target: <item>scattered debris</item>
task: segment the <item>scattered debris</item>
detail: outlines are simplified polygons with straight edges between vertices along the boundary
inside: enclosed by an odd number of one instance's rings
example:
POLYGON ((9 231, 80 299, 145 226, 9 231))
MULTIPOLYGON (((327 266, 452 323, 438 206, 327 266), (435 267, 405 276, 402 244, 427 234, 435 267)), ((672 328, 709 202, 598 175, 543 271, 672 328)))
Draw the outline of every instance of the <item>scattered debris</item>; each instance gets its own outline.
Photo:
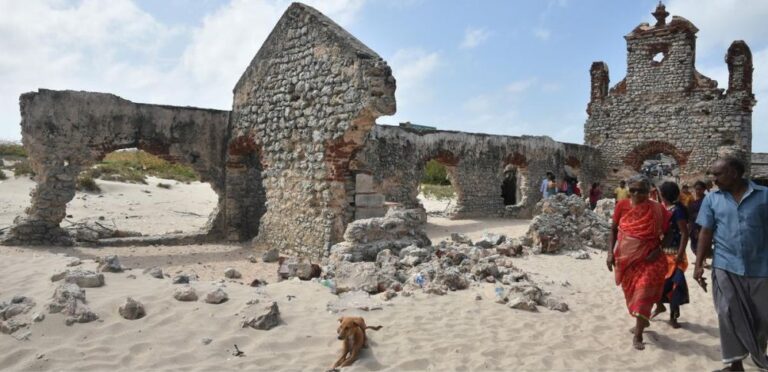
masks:
POLYGON ((271 248, 262 254, 262 261, 266 263, 270 263, 277 262, 279 257, 280 253, 278 248, 271 248))
MULTIPOLYGON (((158 267, 153 267, 144 270, 144 274, 147 274, 154 278, 160 279, 164 279, 164 274, 162 268, 158 267)), ((187 284, 189 281, 187 277, 187 279, 187 284)))
POLYGON ((56 289, 53 296, 52 302, 48 304, 48 309, 50 313, 61 313, 68 316, 65 320, 66 325, 71 325, 75 323, 86 323, 99 319, 98 315, 92 312, 86 303, 85 290, 81 289, 76 283, 66 282, 59 285, 56 289))
POLYGON ((119 273, 125 270, 120 263, 118 256, 114 255, 110 255, 99 260, 100 266, 99 264, 98 271, 100 272, 104 272, 119 273))
POLYGON ((228 300, 228 296, 226 292, 221 288, 217 288, 207 293, 205 300, 206 303, 215 304, 219 304, 224 302, 228 300))
POLYGON ((174 292, 174 295, 173 295, 176 300, 186 302, 190 302, 197 301, 198 297, 196 292, 194 288, 190 286, 185 286, 177 288, 174 292))
POLYGON ((280 322, 280 314, 279 309, 277 303, 273 301, 269 306, 265 307, 263 313, 246 319, 242 324, 243 328, 248 327, 255 328, 253 329, 267 330, 271 329, 277 326, 280 322))
POLYGON ((238 279, 242 277, 241 273, 235 269, 233 268, 226 268, 224 272, 224 276, 229 279, 238 279))
POLYGON ((124 318, 130 320, 140 319, 146 315, 146 312, 143 304, 137 301, 130 297, 127 297, 126 302, 119 307, 119 314, 124 318))
POLYGON ((63 280, 67 283, 73 283, 82 288, 94 288, 103 286, 105 283, 104 275, 90 270, 74 269, 76 270, 66 270, 52 275, 51 280, 53 282, 63 280))

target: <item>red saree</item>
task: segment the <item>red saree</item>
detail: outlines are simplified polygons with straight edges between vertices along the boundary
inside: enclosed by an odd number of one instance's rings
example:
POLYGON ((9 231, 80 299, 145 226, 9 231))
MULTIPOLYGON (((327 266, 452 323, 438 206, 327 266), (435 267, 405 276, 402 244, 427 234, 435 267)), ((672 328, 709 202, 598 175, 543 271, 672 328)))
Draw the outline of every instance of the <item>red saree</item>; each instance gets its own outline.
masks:
POLYGON ((653 305, 661 299, 667 270, 667 262, 664 254, 660 252, 654 260, 649 262, 645 259, 654 249, 659 249, 661 238, 669 220, 668 212, 661 204, 649 200, 634 206, 628 198, 617 203, 613 216, 614 222, 618 224, 618 234, 617 241, 614 251, 616 284, 622 287, 630 315, 649 319, 653 305))

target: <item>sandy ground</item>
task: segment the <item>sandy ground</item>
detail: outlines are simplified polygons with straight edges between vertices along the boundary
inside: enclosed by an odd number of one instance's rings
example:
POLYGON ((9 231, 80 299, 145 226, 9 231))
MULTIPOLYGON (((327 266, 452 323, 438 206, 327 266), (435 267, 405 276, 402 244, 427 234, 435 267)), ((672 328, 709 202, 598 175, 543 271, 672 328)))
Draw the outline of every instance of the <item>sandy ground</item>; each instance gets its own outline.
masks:
MULTIPOLYGON (((334 336, 339 314, 329 312, 325 306, 336 297, 318 283, 290 281, 275 283, 276 264, 250 263, 246 257, 261 253, 242 245, 196 245, 171 247, 160 246, 113 248, 36 248, 0 247, 0 302, 20 293, 34 299, 37 304, 27 316, 42 310, 57 286, 49 280, 50 275, 65 268, 69 255, 84 259, 83 267, 93 269, 95 257, 118 253, 123 264, 134 269, 120 274, 107 273, 105 287, 87 289, 88 304, 102 318, 98 321, 66 327, 60 314, 46 314, 45 321, 31 324, 27 342, 0 333, 0 370, 200 370, 326 370, 336 358, 341 344, 334 336), (216 285, 223 285, 231 300, 219 305, 177 302, 172 296, 174 288, 169 279, 159 280, 143 274, 141 268, 160 266, 168 273, 196 272, 202 280, 192 283, 201 295, 216 285), (261 331, 240 327, 241 318, 272 300, 277 301, 284 323, 271 331, 261 331), (121 318, 116 310, 128 295, 144 303, 149 315, 133 322, 121 318), (243 280, 222 280, 225 267, 237 267, 243 274, 243 280), (257 277, 273 283, 263 288, 252 288, 245 284, 257 277), (231 356, 235 344, 246 354, 242 357, 231 356), (200 341, 205 337, 213 340, 207 345, 200 341), (256 298, 260 304, 245 304, 256 298)), ((604 253, 593 251, 591 260, 576 260, 565 255, 523 256, 514 265, 528 272, 532 279, 570 305, 570 312, 563 313, 542 309, 537 313, 514 310, 493 302, 493 284, 481 284, 442 297, 417 293, 411 297, 395 297, 380 310, 344 312, 364 316, 369 325, 384 325, 379 332, 369 332, 371 346, 348 371, 570 370, 711 370, 720 367, 716 319, 710 295, 691 285, 691 304, 682 307, 681 329, 672 329, 662 320, 655 320, 646 334, 646 351, 633 351, 629 329, 634 322, 627 314, 622 295, 604 265, 604 253)), ((121 228, 158 232, 198 229, 206 219, 172 211, 207 214, 215 202, 215 194, 194 184, 163 190, 153 186, 111 185, 102 198, 90 195, 71 202, 73 219, 98 216, 121 221, 121 228)), ((502 220, 449 220, 430 217, 427 231, 435 243, 456 230, 477 239, 485 230, 513 235, 525 233, 528 221, 502 220)), ((28 200, 29 180, 7 180, 0 184, 0 228, 23 210, 28 200)))

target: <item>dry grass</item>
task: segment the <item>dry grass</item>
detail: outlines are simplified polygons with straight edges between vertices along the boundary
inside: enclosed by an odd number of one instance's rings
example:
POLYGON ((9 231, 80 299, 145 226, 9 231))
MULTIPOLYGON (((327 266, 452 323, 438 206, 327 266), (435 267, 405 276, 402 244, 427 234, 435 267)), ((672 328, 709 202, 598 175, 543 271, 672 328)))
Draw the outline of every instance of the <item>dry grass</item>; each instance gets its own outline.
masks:
POLYGON ((81 174, 77 179, 76 190, 89 192, 96 193, 100 193, 101 189, 95 181, 90 175, 86 174, 81 174))
POLYGON ((107 155, 101 163, 86 171, 92 178, 96 178, 121 182, 146 184, 146 176, 152 176, 160 178, 176 180, 182 182, 189 182, 199 180, 198 176, 192 168, 179 164, 172 163, 153 155, 143 151, 118 151, 107 155))
POLYGON ((13 165, 14 176, 17 177, 27 175, 32 178, 35 174, 28 160, 21 160, 13 165))
POLYGON ((11 143, 0 143, 0 157, 25 158, 27 157, 27 153, 21 144, 11 143))
POLYGON ((455 198, 456 196, 453 186, 449 185, 443 185, 421 184, 420 187, 420 192, 424 194, 425 197, 433 199, 441 200, 445 200, 455 198))

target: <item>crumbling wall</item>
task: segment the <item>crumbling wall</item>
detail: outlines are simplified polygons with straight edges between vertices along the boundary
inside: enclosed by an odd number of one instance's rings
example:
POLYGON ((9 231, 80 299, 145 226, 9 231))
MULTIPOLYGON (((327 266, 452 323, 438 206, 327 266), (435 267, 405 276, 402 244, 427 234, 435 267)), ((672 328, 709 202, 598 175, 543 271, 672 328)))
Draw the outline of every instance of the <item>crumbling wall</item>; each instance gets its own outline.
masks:
MULTIPOLYGON (((288 8, 235 87, 232 117, 232 133, 227 152, 227 171, 243 165, 242 156, 258 159, 259 170, 243 181, 244 187, 227 189, 227 198, 235 202, 251 193, 263 194, 266 199, 266 210, 252 212, 250 217, 244 217, 245 211, 234 208, 227 208, 227 221, 242 221, 250 226, 258 226, 257 242, 286 252, 309 256, 318 256, 328 251, 333 243, 341 241, 346 223, 352 219, 349 208, 349 191, 354 189, 354 175, 349 170, 349 161, 362 145, 364 139, 378 116, 394 114, 395 110, 395 81, 387 64, 378 55, 322 14, 304 4, 294 3, 288 8)), ((250 237, 241 235, 244 230, 232 229, 230 236, 240 233, 239 239, 250 237)))
MULTIPOLYGON (((204 182, 209 182, 214 190, 221 195, 223 188, 223 158, 230 112, 224 111, 133 103, 111 94, 70 91, 41 90, 24 94, 20 97, 22 140, 29 155, 29 161, 35 173, 36 188, 32 192, 31 206, 27 208, 25 216, 20 216, 4 238, 4 244, 21 245, 68 245, 72 243, 70 236, 58 226, 66 214, 66 205, 75 195, 76 178, 81 171, 92 165, 114 150, 126 148, 138 148, 172 161, 187 164, 193 167, 204 182)), ((212 234, 218 234, 218 224, 215 211, 211 218, 212 234)))
POLYGON ((727 153, 744 156, 748 164, 751 151, 752 108, 755 102, 752 92, 752 58, 748 46, 742 41, 734 41, 725 57, 730 73, 728 92, 717 88, 717 83, 695 71, 695 41, 698 30, 692 23, 681 17, 675 17, 667 24, 665 8, 661 4, 653 14, 657 19, 656 25, 641 24, 625 37, 627 41, 627 76, 607 92, 608 68, 604 62, 594 62, 589 72, 592 79, 591 98, 587 108, 589 116, 585 125, 585 144, 601 150, 607 165, 610 186, 604 186, 603 190, 612 190, 618 180, 638 171, 644 160, 661 152, 674 157, 680 167, 681 178, 684 182, 703 177, 708 167, 720 154, 727 153))
POLYGON ((418 187, 428 161, 434 159, 448 166, 449 177, 457 194, 457 204, 453 218, 492 217, 530 218, 537 202, 541 199, 540 184, 547 171, 554 172, 559 180, 563 177, 565 164, 580 169, 581 181, 585 184, 602 178, 602 162, 599 152, 586 146, 559 143, 547 137, 522 136, 518 137, 467 133, 447 131, 419 132, 400 127, 377 125, 370 134, 363 149, 354 160, 355 170, 373 175, 375 188, 390 202, 400 203, 406 208, 418 207, 418 187), (515 205, 504 205, 501 188, 505 171, 513 166, 521 176, 522 183, 519 187, 522 196, 515 205))

